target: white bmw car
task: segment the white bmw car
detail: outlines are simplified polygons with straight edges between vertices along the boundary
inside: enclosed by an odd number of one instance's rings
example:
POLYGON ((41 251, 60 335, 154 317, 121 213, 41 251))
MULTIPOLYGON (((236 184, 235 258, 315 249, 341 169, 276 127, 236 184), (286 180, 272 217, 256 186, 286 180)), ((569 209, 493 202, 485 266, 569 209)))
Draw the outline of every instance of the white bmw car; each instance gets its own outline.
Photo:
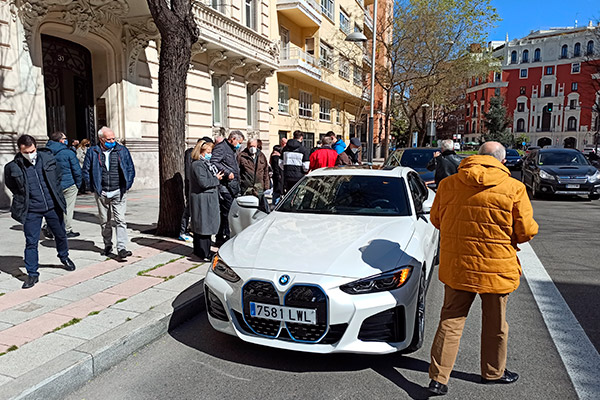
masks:
POLYGON ((270 213, 252 196, 238 198, 230 214, 232 233, 243 229, 220 248, 205 279, 205 292, 208 317, 212 326, 219 331, 234 335, 247 342, 284 349, 320 353, 347 352, 373 354, 416 351, 423 343, 425 297, 432 271, 437 262, 439 233, 429 220, 429 212, 435 195, 411 168, 399 167, 388 170, 354 168, 321 169, 313 172, 301 180, 270 213))

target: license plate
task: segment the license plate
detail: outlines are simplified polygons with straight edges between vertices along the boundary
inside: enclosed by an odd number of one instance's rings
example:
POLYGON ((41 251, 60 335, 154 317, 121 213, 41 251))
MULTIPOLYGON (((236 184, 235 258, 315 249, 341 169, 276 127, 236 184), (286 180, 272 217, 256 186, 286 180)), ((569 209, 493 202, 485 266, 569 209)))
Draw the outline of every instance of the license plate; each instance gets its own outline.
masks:
POLYGON ((250 302, 250 316, 279 321, 291 322, 305 324, 316 325, 316 309, 310 309, 298 308, 250 302))
POLYGON ((567 184, 566 187, 568 189, 576 189, 580 188, 580 185, 578 184, 567 184))

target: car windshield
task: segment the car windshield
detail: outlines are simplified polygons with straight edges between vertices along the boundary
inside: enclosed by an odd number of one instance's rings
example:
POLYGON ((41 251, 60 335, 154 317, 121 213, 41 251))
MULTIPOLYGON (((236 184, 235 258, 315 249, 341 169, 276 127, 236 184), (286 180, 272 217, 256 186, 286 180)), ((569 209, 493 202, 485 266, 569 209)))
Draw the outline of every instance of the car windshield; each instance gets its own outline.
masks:
POLYGON ((507 149, 506 151, 506 155, 509 156, 514 156, 518 157, 520 156, 517 150, 511 149, 507 149))
POLYGON ((388 216, 410 216, 410 209, 407 198, 404 180, 398 177, 338 175, 328 175, 326 176, 310 176, 303 179, 300 183, 285 199, 276 210, 281 212, 304 213, 349 215, 388 216))
POLYGON ((588 161, 585 158, 581 153, 571 151, 567 152, 552 151, 550 152, 541 152, 539 156, 539 165, 589 165, 588 161))
POLYGON ((390 158, 386 164, 388 166, 404 166, 409 167, 415 169, 425 169, 428 163, 433 157, 433 153, 439 149, 432 148, 430 149, 409 149, 402 151, 401 156, 399 152, 395 152, 390 158))

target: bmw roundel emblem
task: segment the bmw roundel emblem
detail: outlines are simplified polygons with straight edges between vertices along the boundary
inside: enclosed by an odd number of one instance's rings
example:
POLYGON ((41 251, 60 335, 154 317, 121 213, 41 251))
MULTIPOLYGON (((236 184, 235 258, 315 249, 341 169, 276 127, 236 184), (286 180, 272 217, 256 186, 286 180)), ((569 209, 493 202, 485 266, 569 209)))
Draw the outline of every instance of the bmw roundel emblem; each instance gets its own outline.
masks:
POLYGON ((289 275, 282 275, 279 279, 279 283, 282 285, 287 285, 289 283, 290 279, 289 275))

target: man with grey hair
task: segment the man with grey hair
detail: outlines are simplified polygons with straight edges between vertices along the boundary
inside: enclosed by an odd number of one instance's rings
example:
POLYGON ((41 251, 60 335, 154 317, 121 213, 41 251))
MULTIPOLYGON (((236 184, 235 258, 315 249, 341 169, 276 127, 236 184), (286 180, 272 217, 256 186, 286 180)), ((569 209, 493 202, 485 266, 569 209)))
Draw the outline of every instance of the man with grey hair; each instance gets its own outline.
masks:
POLYGON ((240 130, 234 130, 230 132, 228 139, 216 144, 212 151, 211 164, 215 166, 219 172, 223 172, 224 176, 219 185, 219 195, 221 222, 219 230, 217 234, 216 244, 220 245, 230 238, 230 233, 228 219, 229 212, 234 198, 240 194, 240 171, 237 159, 237 153, 241 146, 241 144, 244 140, 244 136, 240 130))
POLYGON ((483 143, 481 146, 478 153, 480 155, 489 155, 495 158, 502 163, 504 163, 506 156, 506 150, 504 146, 497 142, 492 141, 483 143))
POLYGON ((433 157, 426 166, 428 170, 435 171, 435 182, 437 186, 445 178, 456 173, 457 173, 461 158, 454 152, 454 143, 452 139, 441 140, 441 152, 439 151, 434 152, 433 157))
POLYGON ((112 220, 116 225, 117 255, 121 260, 133 254, 125 248, 128 242, 127 231, 127 225, 125 220, 127 192, 133 184, 135 176, 135 168, 129 150, 124 146, 117 143, 114 131, 104 125, 98 132, 98 144, 89 148, 86 154, 82 171, 84 180, 95 196, 97 205, 104 245, 103 255, 109 256, 113 250, 112 233, 112 220))

